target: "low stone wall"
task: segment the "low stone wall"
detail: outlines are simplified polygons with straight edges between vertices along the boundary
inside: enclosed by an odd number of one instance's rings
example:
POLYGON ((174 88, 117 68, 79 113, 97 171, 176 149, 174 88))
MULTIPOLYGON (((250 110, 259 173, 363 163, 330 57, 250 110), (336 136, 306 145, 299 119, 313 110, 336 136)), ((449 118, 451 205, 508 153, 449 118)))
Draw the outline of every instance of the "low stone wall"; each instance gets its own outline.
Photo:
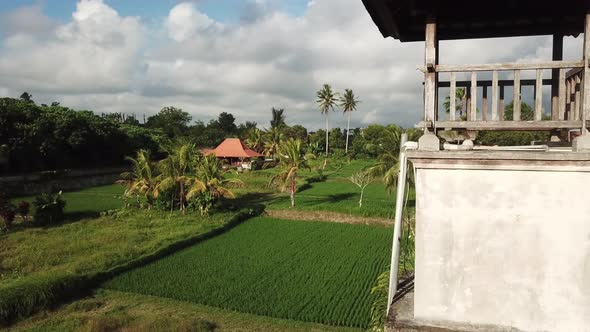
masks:
POLYGON ((8 176, 0 177, 0 190, 10 196, 28 196, 58 190, 69 191, 78 190, 90 187, 111 184, 118 180, 121 173, 126 171, 127 169, 123 167, 115 168, 89 169, 64 170, 60 171, 50 171, 26 174, 27 175, 8 176))

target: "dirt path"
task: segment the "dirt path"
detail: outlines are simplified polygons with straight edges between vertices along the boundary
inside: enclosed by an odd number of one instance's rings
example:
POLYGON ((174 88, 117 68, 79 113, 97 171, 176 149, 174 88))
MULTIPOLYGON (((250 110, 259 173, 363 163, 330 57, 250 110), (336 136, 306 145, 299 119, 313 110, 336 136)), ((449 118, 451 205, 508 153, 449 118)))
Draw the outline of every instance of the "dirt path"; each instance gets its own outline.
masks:
POLYGON ((371 225, 388 226, 393 225, 393 220, 389 219, 372 217, 364 217, 326 211, 311 211, 289 210, 265 210, 267 215, 274 218, 295 220, 314 221, 335 222, 339 223, 360 224, 371 225))

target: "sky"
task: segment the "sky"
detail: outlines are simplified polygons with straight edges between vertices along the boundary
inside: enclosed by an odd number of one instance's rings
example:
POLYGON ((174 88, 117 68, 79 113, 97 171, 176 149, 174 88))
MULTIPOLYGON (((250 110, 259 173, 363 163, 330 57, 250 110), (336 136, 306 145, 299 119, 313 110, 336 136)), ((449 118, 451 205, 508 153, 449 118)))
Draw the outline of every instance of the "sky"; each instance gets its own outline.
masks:
MULTIPOLYGON (((0 0, 0 97, 18 97, 24 91, 30 92, 37 103, 57 102, 75 109, 88 109, 99 113, 122 112, 142 118, 156 113, 165 106, 176 106, 191 114, 194 120, 208 121, 222 112, 231 112, 239 122, 256 121, 260 128, 268 127, 271 107, 284 108, 288 125, 302 124, 310 129, 322 128, 323 120, 315 102, 315 93, 326 82, 338 92, 351 88, 361 101, 351 120, 351 127, 364 127, 370 124, 396 123, 409 128, 422 117, 422 74, 415 68, 423 62, 423 43, 402 43, 391 38, 383 38, 359 0, 199 0, 189 1, 167 0, 0 0)), ((441 42, 440 63, 481 63, 551 60, 551 38, 547 36, 441 42)), ((565 59, 579 59, 581 54, 581 38, 566 37, 565 42, 565 59)), ((346 127, 346 120, 338 109, 331 117, 331 127, 346 127)))

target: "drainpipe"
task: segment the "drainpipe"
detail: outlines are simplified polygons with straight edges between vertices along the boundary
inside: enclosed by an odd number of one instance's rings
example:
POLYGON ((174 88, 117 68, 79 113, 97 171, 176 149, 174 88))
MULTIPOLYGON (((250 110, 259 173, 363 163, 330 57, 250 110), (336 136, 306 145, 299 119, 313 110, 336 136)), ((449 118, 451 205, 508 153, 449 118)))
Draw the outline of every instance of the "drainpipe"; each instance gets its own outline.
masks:
POLYGON ((397 290, 398 282, 399 258, 400 252, 401 230, 402 215, 403 209, 403 204, 406 182, 407 164, 407 160, 405 152, 406 147, 405 147, 408 137, 406 133, 401 134, 401 141, 399 159, 399 169, 397 185, 397 190, 395 212, 394 230, 393 235, 392 253, 390 269, 389 289, 387 307, 387 317, 389 314, 390 308, 394 296, 397 290))

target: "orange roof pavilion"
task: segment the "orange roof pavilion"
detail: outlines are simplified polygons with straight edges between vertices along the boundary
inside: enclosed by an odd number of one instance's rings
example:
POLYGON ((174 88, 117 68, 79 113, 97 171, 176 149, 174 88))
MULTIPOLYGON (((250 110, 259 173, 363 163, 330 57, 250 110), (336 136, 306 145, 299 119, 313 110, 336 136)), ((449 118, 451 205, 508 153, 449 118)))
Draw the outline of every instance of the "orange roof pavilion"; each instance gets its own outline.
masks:
POLYGON ((263 155, 247 147, 240 139, 236 138, 227 138, 214 149, 210 151, 204 152, 204 154, 213 154, 219 158, 250 158, 263 157, 263 155))

